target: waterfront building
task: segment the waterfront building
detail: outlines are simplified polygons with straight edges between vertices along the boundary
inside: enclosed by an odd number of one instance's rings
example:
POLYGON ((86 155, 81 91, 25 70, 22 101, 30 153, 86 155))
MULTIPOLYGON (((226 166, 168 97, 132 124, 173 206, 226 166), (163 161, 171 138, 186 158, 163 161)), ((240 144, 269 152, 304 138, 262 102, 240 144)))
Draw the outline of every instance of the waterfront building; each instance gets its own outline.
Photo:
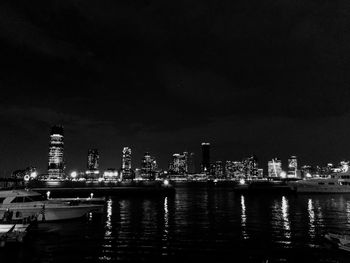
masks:
POLYGON ((242 163, 243 163, 244 174, 246 179, 250 179, 258 176, 258 161, 256 156, 254 155, 248 157, 244 159, 243 159, 242 163))
POLYGON ((97 179, 100 177, 99 166, 99 153, 97 149, 90 149, 88 150, 87 161, 87 169, 85 173, 87 179, 97 179))
POLYGON ((173 154, 173 156, 172 161, 169 166, 169 173, 171 174, 184 175, 188 173, 188 162, 189 156, 188 152, 185 152, 182 154, 177 153, 173 154))
POLYGON ((155 158, 151 156, 148 152, 146 152, 142 160, 141 167, 141 176, 143 180, 153 180, 156 178, 158 166, 157 167, 157 162, 155 158))
POLYGON ((260 168, 258 170, 258 178, 263 178, 264 177, 263 170, 264 169, 260 168))
POLYGON ((282 163, 280 159, 276 158, 275 158, 268 162, 268 177, 276 177, 276 178, 281 176, 282 170, 282 163))
POLYGON ((87 170, 94 171, 99 169, 99 153, 97 149, 90 149, 88 150, 87 165, 87 170))
POLYGON ((245 177, 244 172, 244 167, 243 162, 239 161, 226 161, 225 164, 225 175, 227 179, 235 179, 245 177))
POLYGON ((290 178, 294 178, 298 177, 298 164, 297 157, 295 156, 291 156, 288 160, 288 170, 287 177, 290 178))
POLYGON ((206 142, 204 142, 201 144, 202 150, 202 156, 201 171, 204 173, 209 174, 210 170, 210 143, 206 142))
POLYGON ((215 171, 214 174, 215 178, 220 179, 224 179, 224 168, 222 162, 223 161, 216 161, 215 164, 215 169, 214 167, 215 171))
POLYGON ((189 175, 190 174, 194 174, 196 173, 195 164, 195 155, 192 151, 188 156, 187 167, 189 175))
POLYGON ((25 169, 19 169, 12 172, 11 177, 11 178, 23 180, 36 179, 38 175, 37 170, 35 167, 30 166, 25 169))
POLYGON ((141 169, 140 168, 136 168, 135 171, 135 180, 142 180, 142 176, 141 169))
POLYGON ((224 171, 226 179, 227 178, 228 179, 232 179, 233 177, 233 168, 232 161, 226 160, 225 163, 224 171))
POLYGON ((215 177, 216 168, 216 164, 214 163, 210 163, 209 168, 209 173, 208 171, 204 173, 208 175, 210 179, 214 179, 215 177))
POLYGON ((64 149, 64 136, 63 127, 61 126, 54 126, 51 128, 50 137, 49 147, 48 162, 48 179, 63 179, 65 176, 65 172, 64 155, 63 157, 64 149))
POLYGON ((122 168, 121 166, 122 179, 129 180, 133 179, 133 176, 131 164, 131 148, 127 147, 124 147, 122 153, 122 168))
POLYGON ((113 181, 122 179, 120 177, 120 175, 117 170, 118 169, 113 168, 109 168, 105 171, 104 171, 103 175, 103 179, 109 181, 113 181))
POLYGON ((305 165, 303 166, 302 166, 300 170, 301 172, 301 177, 304 178, 311 178, 314 172, 314 170, 312 166, 310 165, 305 165))
POLYGON ((349 168, 349 161, 342 161, 340 162, 341 168, 341 172, 348 172, 349 168))

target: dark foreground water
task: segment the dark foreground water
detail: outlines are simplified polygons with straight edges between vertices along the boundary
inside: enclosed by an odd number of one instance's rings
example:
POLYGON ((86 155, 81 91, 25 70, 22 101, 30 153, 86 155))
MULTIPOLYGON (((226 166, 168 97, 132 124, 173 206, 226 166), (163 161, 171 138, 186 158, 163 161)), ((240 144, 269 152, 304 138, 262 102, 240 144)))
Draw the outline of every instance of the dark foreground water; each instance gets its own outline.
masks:
POLYGON ((105 215, 93 215, 83 219, 66 222, 42 224, 32 231, 24 244, 7 246, 0 249, 0 262, 78 262, 143 261, 182 262, 208 260, 214 262, 350 262, 350 252, 341 251, 326 243, 322 235, 328 231, 350 233, 350 195, 273 195, 237 195, 229 188, 183 188, 178 188, 175 197, 159 198, 108 198, 105 215))

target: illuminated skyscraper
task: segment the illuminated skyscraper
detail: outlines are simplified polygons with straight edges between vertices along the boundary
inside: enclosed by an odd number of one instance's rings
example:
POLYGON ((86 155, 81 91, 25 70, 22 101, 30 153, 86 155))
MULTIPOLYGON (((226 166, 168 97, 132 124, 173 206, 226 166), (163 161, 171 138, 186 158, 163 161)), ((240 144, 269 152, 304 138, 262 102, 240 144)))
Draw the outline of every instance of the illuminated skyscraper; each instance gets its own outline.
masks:
POLYGON ((297 173, 298 167, 297 157, 295 156, 291 156, 288 160, 288 177, 297 177, 297 173))
POLYGON ((125 179, 134 179, 132 178, 131 161, 131 149, 128 147, 124 147, 122 153, 122 178, 125 179))
POLYGON ((246 178, 250 178, 258 176, 258 161, 256 156, 254 155, 251 156, 246 158, 242 160, 242 162, 244 166, 244 173, 246 178))
POLYGON ((227 179, 229 179, 240 178, 245 177, 245 167, 243 163, 244 162, 236 161, 226 161, 225 164, 225 175, 227 179))
POLYGON ((210 168, 210 143, 203 142, 201 145, 202 147, 202 160, 201 169, 203 173, 207 173, 208 175, 210 168))
POLYGON ((185 152, 182 154, 177 153, 173 154, 173 158, 171 163, 170 164, 169 168, 169 172, 173 174, 181 174, 183 175, 188 173, 188 162, 189 156, 188 152, 185 152))
POLYGON ((64 168, 65 168, 64 161, 63 152, 64 154, 64 138, 63 127, 61 126, 54 126, 51 128, 50 137, 49 149, 48 162, 48 178, 51 179, 62 179, 65 177, 65 173, 64 168))
POLYGON ((87 169, 91 171, 98 170, 99 168, 99 154, 97 149, 89 149, 88 152, 87 169))
POLYGON ((224 168, 222 162, 223 161, 216 161, 215 164, 215 178, 222 179, 224 178, 224 168))
POLYGON ((146 151, 142 160, 141 167, 141 175, 142 179, 149 180, 153 180, 156 178, 157 168, 158 168, 157 163, 154 157, 153 157, 147 152, 146 151))
POLYGON ((99 166, 99 154, 97 149, 90 149, 88 150, 87 163, 87 169, 86 174, 87 178, 92 179, 96 179, 100 177, 99 166))
POLYGON ((282 172, 282 164, 281 160, 280 160, 276 158, 268 162, 268 176, 271 177, 280 177, 280 176, 282 172))

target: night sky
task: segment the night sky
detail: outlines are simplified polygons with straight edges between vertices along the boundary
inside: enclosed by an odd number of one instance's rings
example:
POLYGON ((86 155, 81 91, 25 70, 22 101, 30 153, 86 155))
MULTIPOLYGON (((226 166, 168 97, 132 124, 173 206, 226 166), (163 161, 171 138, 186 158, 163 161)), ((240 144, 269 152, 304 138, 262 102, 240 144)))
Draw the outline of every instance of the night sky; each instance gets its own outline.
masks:
POLYGON ((101 155, 100 168, 120 167, 122 146, 130 146, 133 151, 133 167, 139 167, 143 153, 148 151, 157 158, 161 167, 166 168, 173 152, 195 151, 198 164, 200 160, 200 143, 205 140, 212 144, 212 160, 238 160, 255 153, 266 173, 267 160, 279 156, 285 164, 289 155, 298 155, 300 163, 323 164, 350 158, 350 59, 350 1, 255 0, 245 1, 222 0, 218 1, 169 0, 165 1, 106 0, 102 1, 80 0, 38 0, 34 1, 2 0, 0 4, 0 102, 0 176, 30 165, 38 167, 39 172, 46 172, 50 125, 63 123, 65 130, 65 155, 68 172, 74 169, 85 169, 88 148, 99 148, 101 155))

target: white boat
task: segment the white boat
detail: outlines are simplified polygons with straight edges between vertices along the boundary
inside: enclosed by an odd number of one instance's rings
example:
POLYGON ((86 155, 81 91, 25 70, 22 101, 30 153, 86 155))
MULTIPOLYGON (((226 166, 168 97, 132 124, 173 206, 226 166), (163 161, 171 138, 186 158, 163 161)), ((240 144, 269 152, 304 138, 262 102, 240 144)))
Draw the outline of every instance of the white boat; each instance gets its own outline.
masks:
POLYGON ((348 235, 343 234, 327 233, 325 236, 326 239, 334 243, 343 245, 348 244, 350 244, 350 236, 348 235))
POLYGON ((18 220, 29 217, 34 216, 37 218, 38 222, 45 221, 50 221, 72 219, 81 217, 91 212, 101 212, 103 209, 103 205, 97 204, 90 204, 74 202, 69 202, 50 200, 46 200, 37 192, 26 190, 10 190, 6 191, 0 191, 0 218, 4 218, 4 213, 7 217, 6 211, 11 213, 10 220, 18 220))
POLYGON ((350 172, 340 172, 332 174, 327 177, 323 178, 324 177, 305 179, 289 183, 293 190, 299 193, 350 193, 350 172))
POLYGON ((27 232, 27 230, 30 225, 29 223, 27 224, 0 224, 0 247, 5 245, 6 242, 23 242, 23 239, 27 232))
POLYGON ((104 204, 106 201, 107 200, 103 197, 97 197, 90 198, 92 197, 85 198, 81 198, 77 197, 75 198, 50 198, 49 200, 53 202, 57 201, 62 202, 80 203, 89 204, 104 204))
POLYGON ((325 235, 325 238, 334 244, 337 245, 338 248, 343 250, 348 251, 350 252, 350 235, 342 234, 329 233, 325 235))

